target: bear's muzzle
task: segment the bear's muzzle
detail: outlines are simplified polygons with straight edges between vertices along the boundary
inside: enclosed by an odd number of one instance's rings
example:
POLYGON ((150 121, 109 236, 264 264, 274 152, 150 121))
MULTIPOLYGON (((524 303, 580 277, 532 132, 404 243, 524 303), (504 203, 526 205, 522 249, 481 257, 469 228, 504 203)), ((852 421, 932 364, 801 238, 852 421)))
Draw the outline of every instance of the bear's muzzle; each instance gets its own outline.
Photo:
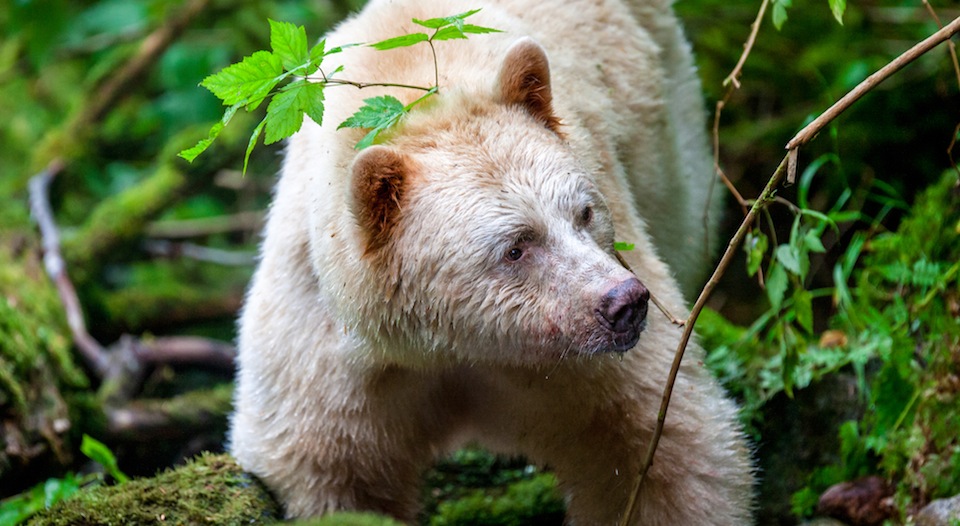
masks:
POLYGON ((595 316, 602 326, 612 333, 613 352, 625 352, 634 346, 639 339, 639 334, 643 330, 648 308, 649 292, 643 284, 634 276, 612 287, 604 294, 595 310, 595 316))

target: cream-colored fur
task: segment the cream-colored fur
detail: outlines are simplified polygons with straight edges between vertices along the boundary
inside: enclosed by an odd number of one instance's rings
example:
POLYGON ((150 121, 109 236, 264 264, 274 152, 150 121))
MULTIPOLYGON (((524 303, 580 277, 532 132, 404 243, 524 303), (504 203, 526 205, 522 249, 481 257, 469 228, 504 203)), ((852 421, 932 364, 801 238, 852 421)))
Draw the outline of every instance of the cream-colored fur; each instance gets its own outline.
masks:
MULTIPOLYGON (((381 145, 358 154, 353 148, 363 131, 335 129, 369 97, 387 92, 409 102, 421 93, 404 89, 328 87, 323 126, 308 121, 291 141, 267 225, 261 261, 240 320, 240 365, 230 448, 242 465, 274 489, 290 516, 311 516, 342 509, 375 509, 409 521, 416 515, 420 475, 436 456, 473 440, 497 452, 524 455, 555 470, 567 499, 570 525, 616 524, 652 434, 662 391, 680 331, 652 306, 636 347, 619 356, 596 321, 595 303, 610 287, 631 277, 612 254, 613 239, 637 245, 624 255, 638 278, 677 316, 687 309, 678 281, 692 291, 704 266, 706 197, 711 178, 699 90, 688 47, 667 0, 623 4, 613 0, 516 0, 461 2, 438 0, 377 0, 327 37, 330 45, 375 41, 419 29, 406 21, 484 9, 468 21, 506 32, 437 43, 441 93, 413 114, 381 145), (508 67, 538 56, 541 45, 549 61, 547 110, 561 125, 538 118, 538 102, 515 101, 508 67), (503 256, 513 247, 523 247, 523 259, 513 262, 503 256)), ((746 443, 736 423, 736 408, 702 366, 702 350, 692 343, 682 366, 656 459, 642 492, 636 524, 729 525, 749 523, 753 475, 746 443)), ((429 85, 435 75, 429 48, 422 46, 390 51, 354 47, 330 58, 329 71, 342 62, 344 79, 429 85)))

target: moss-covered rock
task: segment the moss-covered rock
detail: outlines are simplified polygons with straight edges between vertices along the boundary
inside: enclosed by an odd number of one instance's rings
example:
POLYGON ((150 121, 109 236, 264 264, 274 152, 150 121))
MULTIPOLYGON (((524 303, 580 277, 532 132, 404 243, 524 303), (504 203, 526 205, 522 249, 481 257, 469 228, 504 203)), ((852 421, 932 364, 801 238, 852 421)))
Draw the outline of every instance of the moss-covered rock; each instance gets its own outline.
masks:
POLYGON ((244 472, 230 456, 204 454, 182 467, 166 471, 151 478, 136 479, 118 486, 100 486, 78 492, 75 496, 35 516, 28 524, 32 526, 60 526, 81 524, 91 526, 128 526, 165 524, 178 525, 231 525, 268 523, 278 521, 282 516, 281 510, 263 485, 252 476, 244 472))
POLYGON ((64 312, 55 288, 45 274, 35 238, 29 234, 29 227, 18 229, 0 229, 0 417, 4 423, 0 437, 0 493, 20 490, 71 463, 71 442, 78 437, 76 421, 91 418, 93 405, 88 389, 88 378, 75 362, 64 312))

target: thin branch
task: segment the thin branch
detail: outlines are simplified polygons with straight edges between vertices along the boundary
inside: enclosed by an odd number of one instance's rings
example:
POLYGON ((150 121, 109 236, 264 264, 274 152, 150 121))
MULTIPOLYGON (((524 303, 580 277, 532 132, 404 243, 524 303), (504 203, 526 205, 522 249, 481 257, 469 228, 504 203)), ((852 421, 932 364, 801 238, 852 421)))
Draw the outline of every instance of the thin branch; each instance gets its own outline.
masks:
POLYGON ((308 80, 313 80, 317 82, 322 82, 328 86, 347 85, 353 86, 359 89, 363 89, 369 87, 393 87, 411 89, 423 91, 429 91, 434 88, 428 87, 404 84, 396 83, 366 82, 360 82, 344 79, 328 78, 321 70, 322 79, 317 79, 314 77, 307 77, 308 80))
POLYGON ((59 234, 48 199, 49 187, 53 179, 64 167, 62 161, 56 159, 42 172, 30 179, 29 188, 31 214, 37 223, 41 233, 44 256, 44 263, 47 274, 55 284, 66 312, 67 321, 74 340, 83 357, 94 372, 101 378, 105 375, 109 367, 109 358, 104 348, 91 336, 87 330, 81 306, 75 289, 67 274, 65 261, 61 254, 59 234))
POLYGON ((90 103, 75 126, 84 126, 100 119, 111 106, 124 95, 129 92, 127 88, 149 68, 155 65, 159 56, 168 48, 194 17, 207 7, 209 0, 189 0, 184 6, 162 25, 144 39, 136 53, 116 72, 112 74, 107 82, 96 90, 97 95, 90 103))
POLYGON ((256 262, 256 255, 252 252, 246 252, 232 251, 208 247, 188 242, 176 243, 165 240, 146 240, 143 245, 145 250, 152 255, 170 258, 182 257, 225 266, 250 266, 256 262))
POLYGON ((635 482, 621 525, 625 526, 630 523, 644 478, 652 465, 655 452, 662 434, 670 400, 685 350, 692 335, 695 323, 707 300, 734 257, 737 250, 759 211, 771 200, 775 190, 785 176, 787 157, 784 157, 777 169, 735 233, 716 268, 697 299, 688 318, 672 364, 667 384, 663 393, 656 427, 643 464, 635 482))
POLYGON ((744 46, 744 50, 734 68, 723 82, 724 87, 731 83, 734 88, 738 89, 740 84, 738 79, 742 72, 742 69, 751 51, 754 44, 767 7, 769 4, 769 0, 763 0, 759 9, 757 16, 751 26, 751 31, 744 46))
MULTIPOLYGON (((947 40, 947 44, 949 53, 951 55, 952 63, 956 77, 957 77, 958 86, 960 86, 960 63, 957 56, 955 43, 951 40, 947 40)), ((944 28, 939 17, 933 8, 929 3, 928 0, 922 0, 928 12, 937 24, 940 29, 944 28)))
POLYGON ((879 84, 917 58, 947 40, 954 34, 960 30, 960 17, 956 17, 951 23, 911 48, 891 62, 867 78, 794 136, 786 146, 786 150, 794 150, 807 143, 827 125, 860 98, 879 84))
POLYGON ((146 236, 156 238, 184 238, 199 237, 238 231, 254 231, 262 227, 264 220, 264 212, 256 211, 247 211, 229 215, 224 215, 205 218, 155 221, 147 225, 144 232, 146 236))
POLYGON ((145 363, 156 364, 201 365, 232 371, 235 366, 235 350, 233 346, 222 342, 205 338, 184 336, 170 336, 141 341, 136 351, 138 358, 145 363))

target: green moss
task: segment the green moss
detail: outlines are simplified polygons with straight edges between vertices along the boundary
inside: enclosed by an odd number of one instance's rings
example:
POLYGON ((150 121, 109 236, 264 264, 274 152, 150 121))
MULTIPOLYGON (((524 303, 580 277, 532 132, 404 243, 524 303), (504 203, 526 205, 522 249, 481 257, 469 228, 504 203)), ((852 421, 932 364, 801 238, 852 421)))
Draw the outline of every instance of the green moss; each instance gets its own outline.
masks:
POLYGON ((260 482, 242 470, 229 456, 204 454, 182 467, 164 472, 152 478, 136 479, 122 485, 84 489, 68 500, 62 502, 34 517, 28 524, 35 526, 54 526, 82 524, 92 526, 128 526, 164 524, 181 525, 232 525, 266 523, 279 520, 281 516, 280 509, 260 482))
POLYGON ((385 516, 369 513, 342 512, 315 519, 307 519, 285 522, 287 526, 402 526, 402 523, 385 516))
POLYGON ((72 459, 70 441, 77 422, 83 420, 85 411, 71 411, 72 400, 90 386, 87 377, 74 361, 65 315, 57 292, 45 273, 32 237, 10 230, 0 233, 0 355, 0 414, 8 426, 0 452, 0 487, 15 491, 35 481, 33 477, 42 477, 45 470, 69 464, 72 459), (27 477, 16 472, 27 467, 27 477))
POLYGON ((475 526, 522 526, 530 524, 564 524, 564 504, 556 489, 556 479, 551 473, 536 474, 532 479, 516 482, 499 491, 490 491, 476 490, 461 498, 440 503, 436 514, 429 521, 430 526, 470 525, 475 526))

